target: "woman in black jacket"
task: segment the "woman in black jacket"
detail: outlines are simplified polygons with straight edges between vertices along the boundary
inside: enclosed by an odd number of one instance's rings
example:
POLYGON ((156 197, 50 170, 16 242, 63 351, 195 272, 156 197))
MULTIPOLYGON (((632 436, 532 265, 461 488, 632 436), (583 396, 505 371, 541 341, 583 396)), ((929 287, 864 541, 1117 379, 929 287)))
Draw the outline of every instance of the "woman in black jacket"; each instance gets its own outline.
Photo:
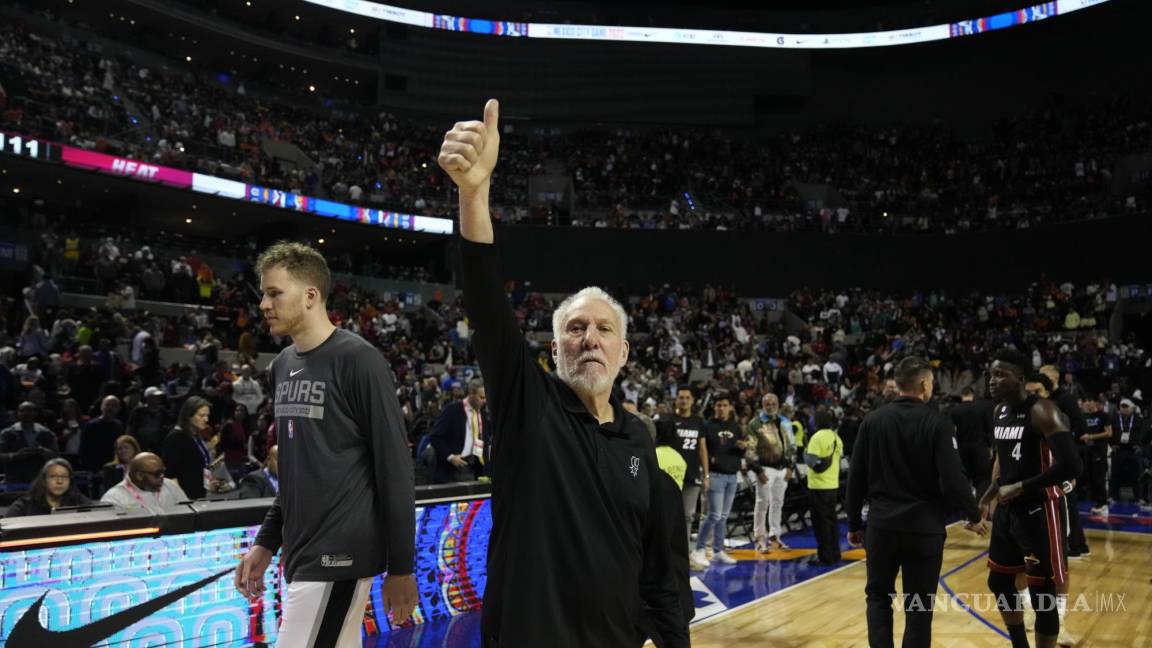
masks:
POLYGON ((213 450, 203 438, 202 433, 207 427, 211 408, 210 402, 200 396, 189 396, 181 408, 176 425, 165 438, 162 448, 162 456, 168 477, 176 479, 180 486, 190 499, 203 499, 206 494, 206 475, 213 458, 213 450))
POLYGON ((91 500, 78 492, 74 486, 72 477, 73 471, 68 461, 62 458, 55 458, 48 461, 31 484, 30 491, 10 506, 5 517, 13 517, 50 514, 56 508, 67 506, 79 506, 93 504, 91 500))

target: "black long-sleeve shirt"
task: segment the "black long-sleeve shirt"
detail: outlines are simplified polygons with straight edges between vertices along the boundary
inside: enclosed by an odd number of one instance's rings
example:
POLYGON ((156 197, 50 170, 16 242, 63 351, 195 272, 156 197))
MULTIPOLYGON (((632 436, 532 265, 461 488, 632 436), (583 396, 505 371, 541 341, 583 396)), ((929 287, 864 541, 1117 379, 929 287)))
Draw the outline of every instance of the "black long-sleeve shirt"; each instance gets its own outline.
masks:
POLYGON ((982 446, 989 449, 993 442, 993 418, 994 403, 985 399, 957 404, 948 412, 956 428, 956 436, 959 446, 982 446))
POLYGON ((684 533, 663 523, 660 506, 666 492, 658 480, 661 475, 650 436, 642 422, 624 410, 617 398, 612 398, 614 421, 601 425, 566 384, 541 369, 522 334, 503 289, 496 245, 461 241, 464 306, 474 330, 473 343, 486 387, 493 431, 490 441, 493 525, 489 543, 488 577, 482 612, 482 646, 545 646, 567 648, 642 646, 648 632, 674 636, 683 620, 675 583, 645 566, 671 564, 671 541, 667 533, 684 533))
POLYGON ((382 355, 359 335, 337 328, 325 342, 303 354, 290 346, 279 354, 270 367, 277 435, 280 490, 254 542, 274 552, 283 545, 283 563, 287 580, 334 581, 372 577, 385 570, 394 575, 407 575, 413 572, 415 536, 414 470, 390 368, 382 355))
POLYGON ((959 510, 968 521, 979 520, 979 509, 963 470, 954 435, 954 428, 949 419, 918 399, 901 397, 871 413, 861 423, 849 471, 847 495, 847 509, 850 531, 863 529, 862 510, 865 499, 870 503, 868 525, 884 530, 931 534, 943 533, 950 511, 959 510))

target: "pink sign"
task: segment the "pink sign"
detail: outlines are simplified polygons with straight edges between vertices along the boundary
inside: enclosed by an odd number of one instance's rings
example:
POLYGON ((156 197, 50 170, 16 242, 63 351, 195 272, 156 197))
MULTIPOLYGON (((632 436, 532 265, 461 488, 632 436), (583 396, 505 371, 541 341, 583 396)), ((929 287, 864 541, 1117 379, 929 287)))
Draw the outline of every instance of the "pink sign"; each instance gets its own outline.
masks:
POLYGON ((150 164, 145 162, 98 153, 64 145, 62 158, 67 165, 96 170, 106 173, 148 182, 157 182, 181 188, 190 188, 193 184, 193 172, 150 164))

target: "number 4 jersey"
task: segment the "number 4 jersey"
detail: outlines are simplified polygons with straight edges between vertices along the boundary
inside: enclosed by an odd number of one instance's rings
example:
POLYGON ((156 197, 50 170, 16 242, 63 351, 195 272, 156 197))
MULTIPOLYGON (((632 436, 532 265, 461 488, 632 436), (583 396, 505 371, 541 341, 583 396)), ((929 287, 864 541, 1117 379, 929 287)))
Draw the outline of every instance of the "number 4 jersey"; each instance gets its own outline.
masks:
MULTIPOLYGON (((999 461, 999 484, 1004 485, 1020 482, 1044 472, 1052 462, 1052 453, 1042 434, 1033 427, 1031 421, 1031 412, 1039 397, 1035 396, 1030 396, 1016 406, 1006 403, 1000 403, 995 407, 993 423, 997 457, 999 461)), ((1041 496, 1023 494, 1018 501, 1024 504, 1033 503, 1046 499, 1056 500, 1063 494, 1058 486, 1049 486, 1042 491, 1041 496)))

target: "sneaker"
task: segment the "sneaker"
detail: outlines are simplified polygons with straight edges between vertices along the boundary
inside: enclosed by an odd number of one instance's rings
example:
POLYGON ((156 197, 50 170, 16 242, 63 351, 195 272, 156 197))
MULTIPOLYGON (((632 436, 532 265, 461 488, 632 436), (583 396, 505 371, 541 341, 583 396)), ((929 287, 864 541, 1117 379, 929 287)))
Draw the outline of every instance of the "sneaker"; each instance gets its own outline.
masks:
POLYGON ((726 564, 731 565, 737 563, 737 560, 732 557, 724 551, 715 552, 713 557, 713 561, 722 564, 726 564))
POLYGON ((1059 632, 1057 640, 1057 645, 1063 648, 1071 648, 1077 644, 1078 640, 1069 633, 1066 628, 1062 625, 1059 632))
POLYGON ((707 568, 709 561, 703 549, 696 549, 689 555, 690 565, 695 565, 697 570, 702 570, 707 568))
POLYGON ((755 549, 757 553, 766 554, 771 552, 771 548, 769 544, 765 538, 761 538, 756 541, 755 545, 755 549))
POLYGON ((1108 506, 1102 506, 1098 507, 1092 507, 1091 511, 1093 515, 1105 517, 1109 515, 1109 510, 1108 506))
POLYGON ((689 563, 690 571, 694 571, 699 572, 706 571, 709 567, 709 563, 703 563, 696 561, 694 557, 690 556, 689 559, 689 563))
POLYGON ((786 551, 790 551, 791 547, 782 542, 778 537, 774 536, 769 538, 769 543, 777 550, 786 551))

